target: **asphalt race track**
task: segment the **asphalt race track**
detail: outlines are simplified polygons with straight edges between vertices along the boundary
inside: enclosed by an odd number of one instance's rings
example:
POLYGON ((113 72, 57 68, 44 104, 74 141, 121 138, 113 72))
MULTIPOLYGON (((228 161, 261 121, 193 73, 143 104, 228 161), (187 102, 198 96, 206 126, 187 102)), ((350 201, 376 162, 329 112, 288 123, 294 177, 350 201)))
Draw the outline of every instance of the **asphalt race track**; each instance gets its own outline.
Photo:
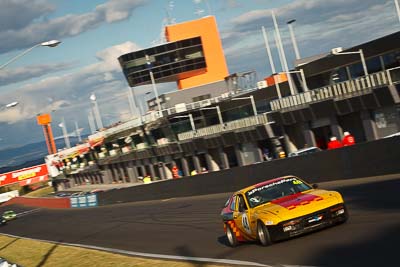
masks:
POLYGON ((18 212, 29 210, 34 210, 0 228, 0 232, 20 236, 40 239, 99 246, 138 252, 249 261, 269 265, 345 266, 399 266, 400 259, 397 255, 400 237, 400 176, 377 179, 360 179, 349 181, 322 183, 319 187, 339 190, 343 195, 349 208, 350 218, 347 223, 293 239, 277 243, 269 247, 263 247, 255 243, 242 245, 236 248, 231 248, 226 245, 219 213, 229 194, 220 194, 168 200, 121 204, 96 208, 63 210, 40 209, 21 207, 0 207, 1 213, 7 209, 13 209, 18 212))

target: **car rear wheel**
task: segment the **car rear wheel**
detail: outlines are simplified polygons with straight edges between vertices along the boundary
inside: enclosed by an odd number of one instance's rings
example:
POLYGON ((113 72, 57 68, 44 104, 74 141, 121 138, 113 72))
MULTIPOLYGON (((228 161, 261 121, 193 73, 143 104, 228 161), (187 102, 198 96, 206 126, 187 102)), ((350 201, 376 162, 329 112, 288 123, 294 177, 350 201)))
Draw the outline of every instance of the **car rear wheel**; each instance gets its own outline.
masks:
POLYGON ((235 234, 229 225, 226 225, 226 235, 230 246, 232 247, 236 247, 238 244, 237 238, 236 238, 235 234))
POLYGON ((271 240, 269 232, 265 225, 261 222, 258 222, 257 229, 257 235, 258 239, 263 246, 267 246, 271 244, 272 243, 271 240))

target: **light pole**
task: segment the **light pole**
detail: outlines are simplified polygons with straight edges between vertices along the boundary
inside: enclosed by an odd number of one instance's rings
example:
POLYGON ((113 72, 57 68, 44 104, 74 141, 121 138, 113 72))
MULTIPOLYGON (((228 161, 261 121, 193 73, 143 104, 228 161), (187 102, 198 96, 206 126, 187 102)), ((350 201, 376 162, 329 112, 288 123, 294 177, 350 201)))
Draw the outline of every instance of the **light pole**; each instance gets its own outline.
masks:
POLYGON ((286 73, 290 75, 290 74, 295 73, 300 73, 302 79, 304 92, 305 92, 309 91, 306 81, 306 80, 305 76, 304 71, 303 69, 299 69, 298 71, 292 71, 284 72, 282 73, 286 73))
MULTIPOLYGON (((288 73, 289 69, 282 41, 280 33, 279 28, 275 14, 273 10, 272 9, 271 13, 275 29, 276 36, 276 40, 278 51, 280 51, 280 53, 279 53, 282 65, 284 71, 288 73)), ((294 91, 294 87, 290 75, 288 78, 288 81, 290 89, 292 95, 294 95, 297 93, 294 91)))
POLYGON ((287 22, 289 29, 293 46, 294 48, 296 59, 299 60, 301 58, 297 44, 293 28, 293 23, 297 21, 294 19, 287 22))
POLYGON ((257 114, 258 116, 257 111, 253 95, 246 97, 240 97, 230 99, 232 100, 237 100, 250 99, 254 115, 256 118, 257 123, 259 122, 258 119, 257 114))
POLYGON ((148 112, 149 110, 149 106, 147 102, 147 97, 150 93, 151 95, 151 92, 146 92, 143 96, 143 101, 145 106, 144 107, 144 113, 146 113, 145 110, 147 109, 148 112))
POLYGON ((399 21, 400 21, 400 5, 398 1, 399 0, 394 0, 396 8, 399 21))
POLYGON ((91 134, 95 133, 96 129, 95 123, 92 110, 90 110, 88 116, 88 120, 91 133, 91 134))
POLYGON ((221 113, 219 106, 214 106, 216 107, 210 107, 200 108, 200 110, 209 110, 216 109, 217 111, 218 116, 220 124, 223 125, 223 121, 221 113))
POLYGON ((162 114, 160 101, 159 98, 157 88, 155 83, 154 76, 152 71, 152 67, 153 67, 151 62, 150 61, 150 57, 147 55, 145 55, 147 68, 148 68, 152 84, 153 89, 155 96, 157 104, 158 110, 160 113, 161 114, 162 114))
POLYGON ((61 42, 62 41, 54 40, 50 40, 52 41, 43 42, 35 45, 19 54, 8 61, 0 66, 0 70, 1 69, 5 67, 15 61, 19 58, 26 54, 35 48, 40 46, 53 47, 54 47, 60 44, 61 42))
POLYGON ((271 68, 272 73, 274 80, 275 85, 279 99, 282 98, 280 90, 280 87, 279 82, 276 81, 276 75, 275 77, 276 70, 275 65, 273 60, 271 51, 270 47, 267 33, 264 26, 262 26, 262 30, 265 44, 271 68))
POLYGON ((196 130, 192 114, 190 113, 187 115, 174 116, 173 118, 189 118, 192 130, 192 131, 196 131, 196 130))
POLYGON ((99 113, 99 108, 97 103, 97 99, 94 93, 92 93, 91 97, 90 95, 90 100, 91 100, 93 104, 94 114, 96 120, 97 126, 99 130, 103 128, 103 124, 101 118, 100 111, 99 113))
POLYGON ((67 131, 65 121, 63 117, 62 120, 62 121, 58 126, 62 128, 63 135, 66 147, 69 148, 71 147, 70 142, 67 131))
POLYGON ((82 142, 82 140, 78 125, 78 123, 79 122, 75 121, 75 126, 76 134, 78 138, 78 141, 81 142, 82 142))
POLYGON ((365 76, 368 76, 368 72, 365 60, 364 54, 362 49, 357 50, 359 51, 344 52, 340 52, 335 49, 332 49, 331 51, 333 55, 344 55, 355 54, 359 54, 360 56, 365 76))

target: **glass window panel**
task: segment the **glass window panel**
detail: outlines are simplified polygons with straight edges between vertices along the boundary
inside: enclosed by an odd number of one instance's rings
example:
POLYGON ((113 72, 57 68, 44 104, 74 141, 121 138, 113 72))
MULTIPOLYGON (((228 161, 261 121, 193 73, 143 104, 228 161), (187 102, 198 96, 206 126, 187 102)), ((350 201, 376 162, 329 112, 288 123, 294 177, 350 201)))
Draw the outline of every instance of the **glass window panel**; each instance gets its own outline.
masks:
POLYGON ((370 59, 369 59, 366 61, 367 67, 369 73, 373 73, 377 72, 382 71, 382 65, 381 67, 380 57, 375 57, 370 59))

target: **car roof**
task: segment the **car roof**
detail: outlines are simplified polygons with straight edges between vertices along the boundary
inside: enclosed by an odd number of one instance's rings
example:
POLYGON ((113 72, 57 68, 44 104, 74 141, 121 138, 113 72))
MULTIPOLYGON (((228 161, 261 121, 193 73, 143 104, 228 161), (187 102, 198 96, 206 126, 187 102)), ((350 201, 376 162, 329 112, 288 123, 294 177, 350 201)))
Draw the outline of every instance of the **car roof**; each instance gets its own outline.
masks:
POLYGON ((287 176, 286 176, 270 179, 263 182, 252 185, 242 189, 234 193, 236 194, 240 193, 243 194, 250 190, 269 184, 279 181, 283 179, 292 178, 299 178, 293 175, 289 175, 287 176))

